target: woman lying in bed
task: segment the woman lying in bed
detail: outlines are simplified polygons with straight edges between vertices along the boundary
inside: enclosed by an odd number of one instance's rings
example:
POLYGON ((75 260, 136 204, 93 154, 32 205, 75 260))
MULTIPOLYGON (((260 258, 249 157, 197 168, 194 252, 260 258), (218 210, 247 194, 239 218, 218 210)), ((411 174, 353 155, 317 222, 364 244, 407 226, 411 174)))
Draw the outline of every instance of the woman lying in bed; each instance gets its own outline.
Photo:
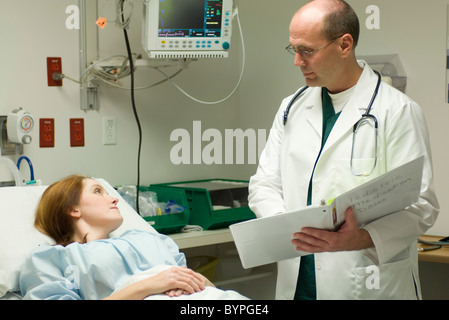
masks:
MULTIPOLYGON (((208 287, 221 292, 217 297, 227 297, 202 275, 187 268, 185 258, 171 238, 160 234, 144 231, 131 230, 116 238, 108 238, 108 234, 118 228, 122 222, 122 217, 117 207, 118 199, 110 196, 97 181, 86 177, 74 175, 66 178, 48 187, 42 196, 36 212, 35 225, 37 229, 53 238, 58 245, 45 245, 38 248, 27 260, 22 269, 20 276, 20 286, 24 299, 142 299, 162 293, 167 297, 177 297, 188 294, 193 296, 197 293, 204 293, 208 287)), ((228 296, 232 299, 244 298, 236 293, 228 296)), ((214 298, 214 294, 205 298, 214 298)))

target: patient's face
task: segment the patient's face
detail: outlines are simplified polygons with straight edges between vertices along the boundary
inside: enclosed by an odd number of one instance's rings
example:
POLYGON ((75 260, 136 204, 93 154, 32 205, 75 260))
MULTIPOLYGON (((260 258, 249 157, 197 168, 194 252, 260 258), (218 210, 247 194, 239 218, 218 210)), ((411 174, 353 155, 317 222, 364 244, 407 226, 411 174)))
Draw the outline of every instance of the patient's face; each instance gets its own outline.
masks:
POLYGON ((118 199, 109 195, 103 187, 96 180, 90 179, 85 179, 83 191, 81 195, 80 202, 77 208, 85 221, 91 226, 97 228, 105 228, 106 232, 111 232, 119 227, 122 223, 123 219, 117 206, 118 199))

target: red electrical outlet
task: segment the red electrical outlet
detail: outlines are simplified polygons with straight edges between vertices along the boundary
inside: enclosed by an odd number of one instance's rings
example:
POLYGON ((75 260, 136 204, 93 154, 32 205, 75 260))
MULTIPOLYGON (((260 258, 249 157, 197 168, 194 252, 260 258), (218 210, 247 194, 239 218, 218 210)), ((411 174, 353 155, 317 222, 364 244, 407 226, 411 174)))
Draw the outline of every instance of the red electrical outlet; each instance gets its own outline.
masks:
POLYGON ((50 147, 54 147, 55 143, 54 126, 54 119, 52 118, 43 118, 39 120, 40 128, 40 147, 43 148, 50 147))
POLYGON ((62 86, 62 59, 59 57, 47 57, 47 74, 48 86, 62 86))
POLYGON ((84 146, 84 119, 82 118, 79 118, 75 119, 70 119, 70 143, 71 147, 77 147, 84 146))

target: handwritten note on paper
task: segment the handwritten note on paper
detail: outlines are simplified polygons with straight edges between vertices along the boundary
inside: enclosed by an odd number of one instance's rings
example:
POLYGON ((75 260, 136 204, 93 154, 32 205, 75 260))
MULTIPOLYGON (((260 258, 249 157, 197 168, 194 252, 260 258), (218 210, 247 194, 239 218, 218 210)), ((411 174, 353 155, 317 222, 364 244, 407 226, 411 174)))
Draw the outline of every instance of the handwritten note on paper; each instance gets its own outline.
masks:
POLYGON ((374 208, 378 206, 387 201, 387 196, 395 192, 396 189, 400 188, 406 184, 411 182, 412 178, 406 177, 397 176, 392 179, 380 184, 379 186, 375 186, 371 189, 366 190, 360 194, 356 193, 350 196, 350 202, 353 203, 353 208, 361 213, 374 208))
POLYGON ((348 207, 353 207, 358 223, 363 224, 372 221, 386 214, 392 213, 402 209, 406 206, 417 201, 419 197, 422 175, 423 161, 423 157, 421 157, 368 182, 336 198, 336 205, 338 217, 341 223, 344 218, 344 213, 348 207))

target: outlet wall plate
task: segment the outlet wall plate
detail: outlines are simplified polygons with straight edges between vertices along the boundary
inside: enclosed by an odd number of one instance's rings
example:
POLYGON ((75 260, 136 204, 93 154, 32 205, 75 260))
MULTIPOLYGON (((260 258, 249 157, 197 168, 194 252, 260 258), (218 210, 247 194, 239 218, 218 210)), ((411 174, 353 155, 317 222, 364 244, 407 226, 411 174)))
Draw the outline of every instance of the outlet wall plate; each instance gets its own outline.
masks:
POLYGON ((84 135, 84 119, 82 118, 74 118, 70 119, 70 146, 73 147, 80 147, 84 146, 85 142, 84 135))

